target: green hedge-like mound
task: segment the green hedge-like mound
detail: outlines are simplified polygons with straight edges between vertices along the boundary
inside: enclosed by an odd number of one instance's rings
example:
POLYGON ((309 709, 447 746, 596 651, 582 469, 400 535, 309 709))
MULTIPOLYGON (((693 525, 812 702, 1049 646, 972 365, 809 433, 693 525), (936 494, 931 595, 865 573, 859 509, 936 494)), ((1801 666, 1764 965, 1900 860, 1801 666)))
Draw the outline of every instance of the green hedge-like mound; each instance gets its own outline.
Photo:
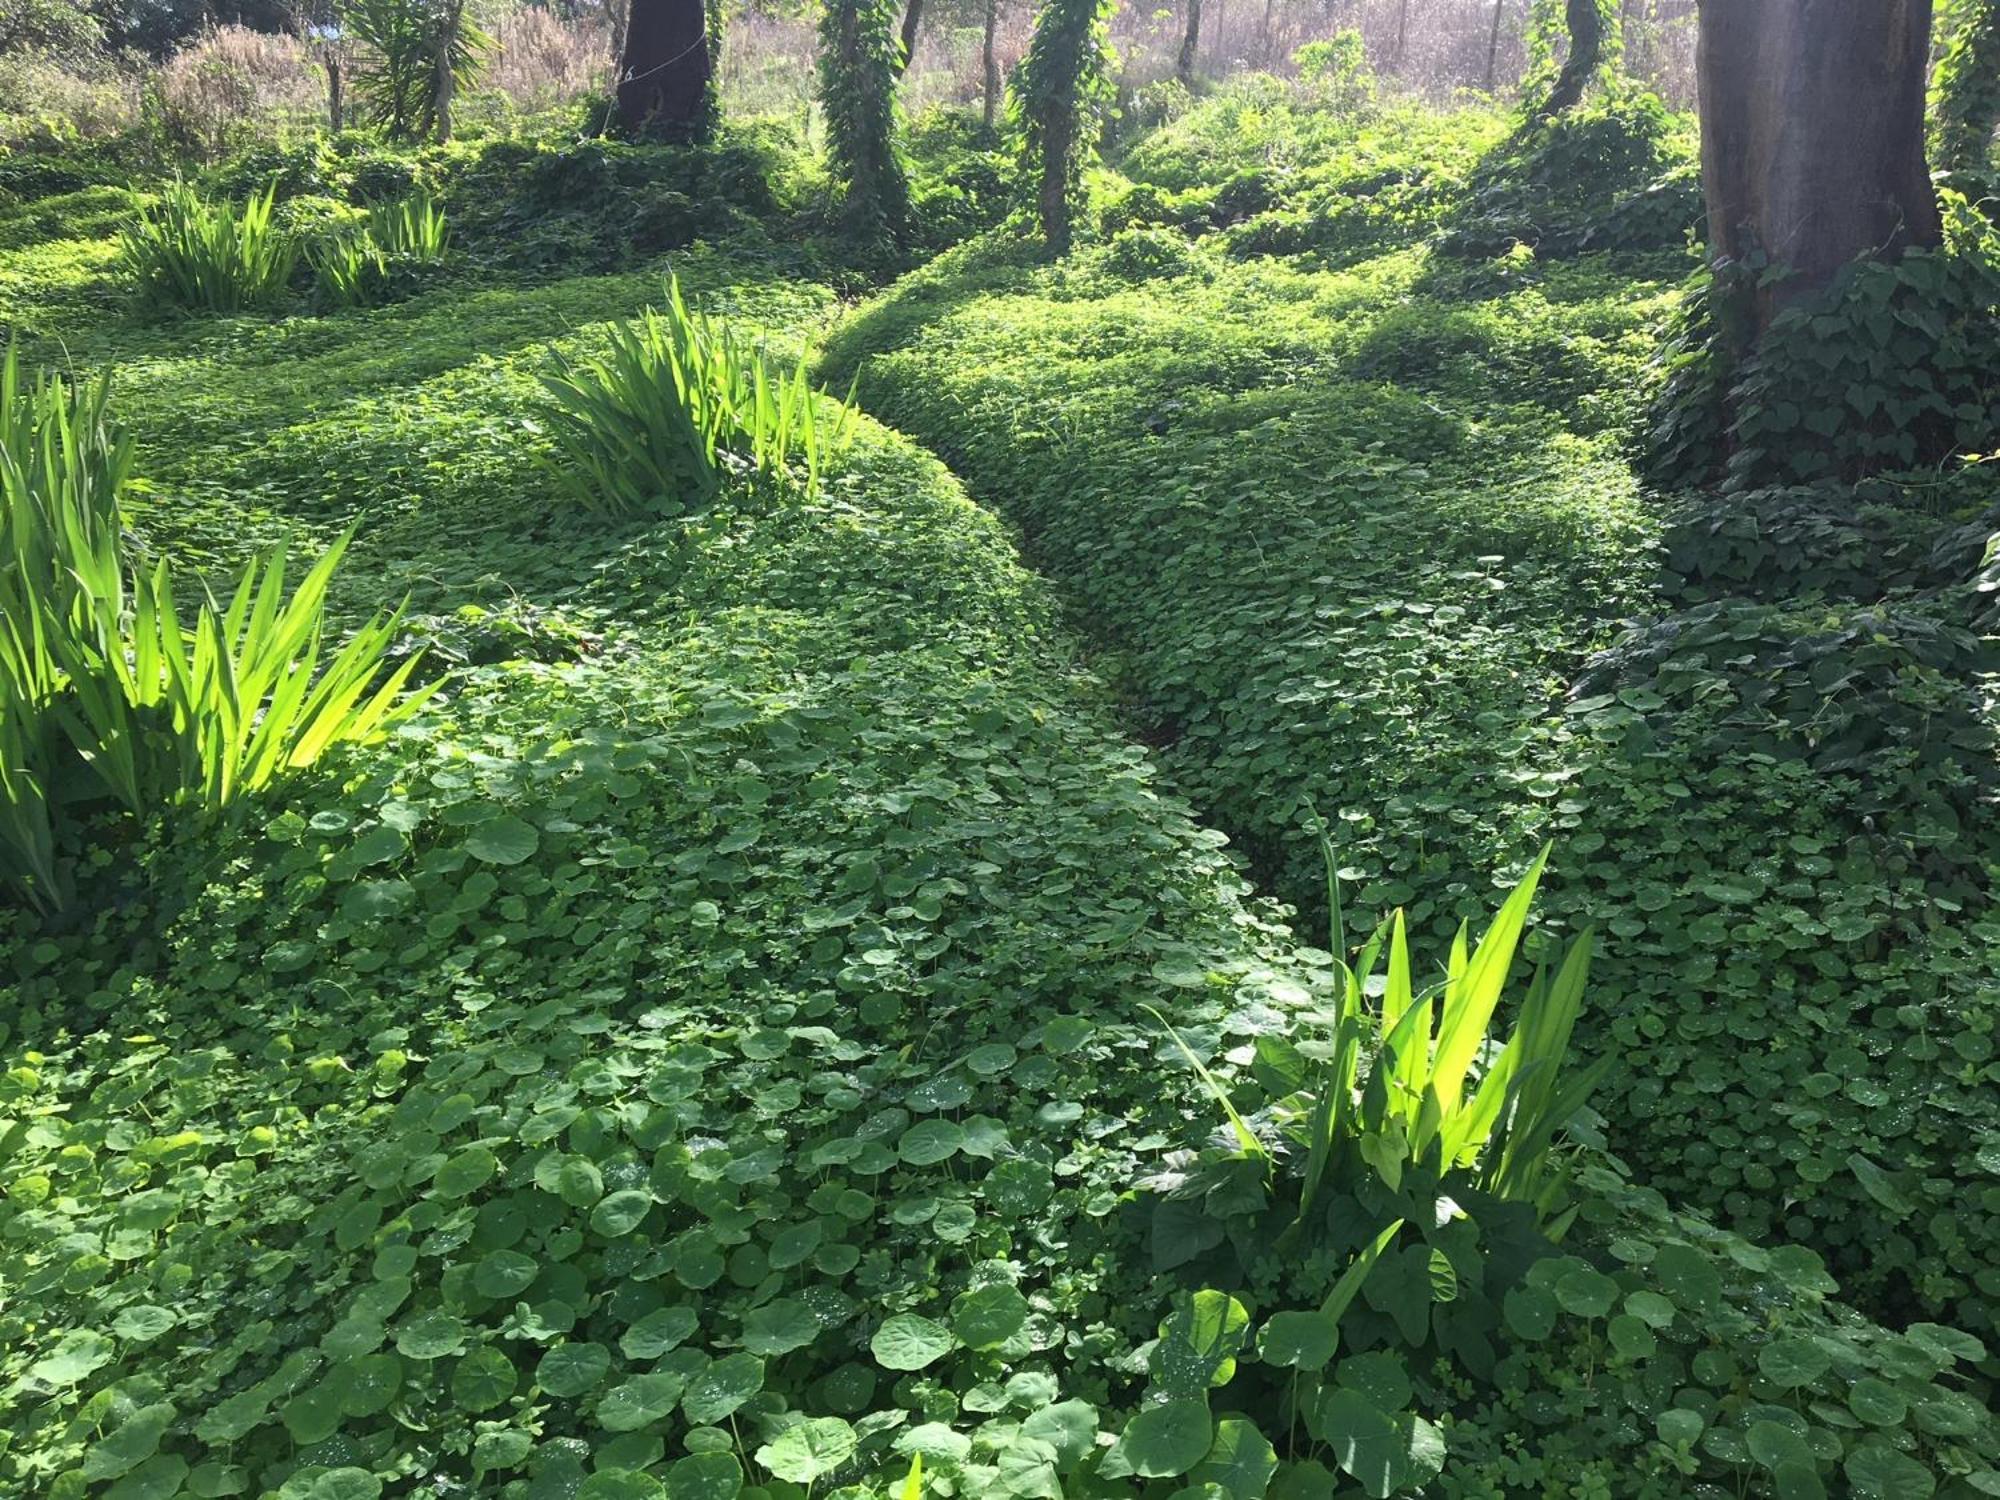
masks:
MULTIPOLYGON (((1995 1032, 1991 717, 1965 536, 1995 498, 1983 475, 1886 494, 1908 536, 1893 556, 1940 559, 1856 600, 1846 579, 1873 533, 1845 525, 1846 497, 1812 496, 1822 522, 1777 522, 1801 586, 1781 603, 1732 598, 1746 561, 1730 554, 1732 532, 1643 497, 1629 463, 1656 321, 1682 271, 1677 256, 1459 259, 1417 244, 1326 274, 1277 258, 1116 286, 1078 261, 1035 273, 998 246, 958 250, 855 317, 832 342, 831 372, 867 358, 863 398, 878 415, 927 441, 1024 530, 1032 556, 1070 592, 1178 788, 1246 845, 1276 891, 1314 911, 1321 878, 1307 804, 1326 812, 1364 913, 1407 905, 1414 920, 1446 930, 1487 900, 1466 878, 1493 849, 1524 857, 1551 835, 1564 854, 1550 912, 1604 933, 1607 1006, 1586 1045, 1620 1060, 1614 1136, 1650 1185, 1751 1235, 1814 1243, 1865 1307, 1991 1331, 2000 1301, 2000 1071, 1995 1032), (1657 546, 1672 522, 1671 557, 1701 574, 1658 582, 1657 546)), ((1782 498, 1735 497, 1714 512, 1752 518, 1782 498)))

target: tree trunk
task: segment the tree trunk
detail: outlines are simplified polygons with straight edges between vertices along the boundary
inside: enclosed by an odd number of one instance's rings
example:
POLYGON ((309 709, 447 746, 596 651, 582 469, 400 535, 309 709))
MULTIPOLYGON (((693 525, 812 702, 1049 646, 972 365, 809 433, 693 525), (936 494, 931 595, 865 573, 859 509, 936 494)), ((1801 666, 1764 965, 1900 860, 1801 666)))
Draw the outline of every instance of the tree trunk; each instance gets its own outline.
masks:
POLYGON ((629 135, 691 141, 706 135, 710 122, 711 59, 703 0, 631 0, 617 84, 617 111, 620 124, 629 135))
POLYGON ((906 0, 900 31, 900 46, 894 65, 895 74, 900 77, 913 60, 925 0, 906 0))
POLYGON ((982 55, 983 99, 983 121, 986 131, 991 132, 996 126, 1002 84, 996 50, 998 0, 985 0, 982 55))
POLYGON ((1058 116, 1047 121, 1045 126, 1038 201, 1039 218, 1045 244, 1052 255, 1064 255, 1070 247, 1072 229, 1068 203, 1069 169, 1074 133, 1074 121, 1069 112, 1061 112, 1058 116))
POLYGON ((1491 94, 1497 86, 1497 60, 1506 0, 1495 0, 1489 37, 1486 59, 1484 89, 1491 94))
POLYGON ((1821 0, 1700 0, 1697 64, 1702 132, 1701 159, 1712 264, 1726 302, 1765 264, 1791 272, 1782 283, 1747 287, 1737 325, 1752 342, 1784 303, 1825 286, 1848 261, 1864 254, 1893 258, 1909 247, 1939 245, 1943 230, 1924 155, 1924 106, 1932 0, 1849 0, 1831 14, 1821 0))
POLYGON ((1394 47, 1394 65, 1399 71, 1403 66, 1407 55, 1409 12, 1409 0, 1399 0, 1396 37, 1394 47))
MULTIPOLYGON (((1568 53, 1551 93, 1535 112, 1534 119, 1545 120, 1575 107, 1598 68, 1603 54, 1603 19, 1596 0, 1566 0, 1565 12, 1569 43, 1568 53)), ((1744 0, 1729 0, 1729 3, 1744 3, 1744 0)))
POLYGON ((1177 59, 1176 75, 1182 86, 1193 87, 1200 36, 1202 13, 1202 0, 1187 0, 1186 24, 1177 59))
POLYGON ((452 132, 452 106, 456 80, 452 66, 454 46, 463 21, 463 0, 448 7, 440 22, 435 55, 433 60, 432 105, 435 139, 441 144, 450 142, 452 132))
POLYGON ((339 134, 344 127, 343 73, 340 58, 330 50, 321 58, 326 77, 330 133, 339 134))

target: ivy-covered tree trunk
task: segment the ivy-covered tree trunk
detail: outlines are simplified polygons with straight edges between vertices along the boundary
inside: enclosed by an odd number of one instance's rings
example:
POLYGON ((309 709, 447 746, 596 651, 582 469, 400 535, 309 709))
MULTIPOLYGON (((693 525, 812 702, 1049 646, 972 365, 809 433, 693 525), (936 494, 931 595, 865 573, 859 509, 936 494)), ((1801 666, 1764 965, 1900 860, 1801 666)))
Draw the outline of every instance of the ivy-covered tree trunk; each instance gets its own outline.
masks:
POLYGON ((895 72, 898 77, 907 69, 914 57, 924 6, 924 0, 906 0, 900 31, 900 47, 895 60, 895 72))
POLYGON ((704 0, 631 0, 616 90, 618 120, 626 135, 676 141, 692 141, 707 138, 716 123, 713 77, 714 60, 704 0))
POLYGON ((983 105, 983 125, 989 133, 996 127, 1002 88, 1002 82, 997 56, 997 38, 998 0, 985 0, 982 53, 983 105))
POLYGON ((1934 89, 1934 164, 1943 170, 1964 171, 1983 169, 1989 162, 1996 128, 2000 128, 2000 0, 1961 0, 1945 14, 1952 25, 1945 53, 1937 68, 1934 89))
POLYGON ((1202 14, 1202 0, 1186 0, 1186 20, 1177 60, 1176 77, 1183 86, 1191 88, 1193 84, 1200 37, 1202 14))
POLYGON ((843 217, 850 234, 901 237, 908 225, 908 185, 895 144, 897 48, 895 0, 828 0, 820 20, 819 95, 827 122, 831 159, 843 193, 843 217))
POLYGON ((1535 119, 1547 119, 1574 108, 1581 100, 1584 92, 1603 60, 1605 33, 1604 19, 1597 0, 1565 0, 1565 23, 1569 41, 1564 63, 1550 92, 1534 113, 1535 119))
POLYGON ((1045 245, 1051 254, 1064 254, 1072 243, 1074 218, 1095 133, 1109 87, 1108 23, 1114 0, 1047 0, 1039 17, 1030 48, 1015 76, 1023 125, 1024 166, 1035 185, 1036 212, 1045 245))
POLYGON ((1712 261, 1718 272, 1719 310, 1741 329, 1738 342, 1753 342, 1783 302, 1826 285, 1843 266, 1861 255, 1894 258, 1909 247, 1937 245, 1942 237, 1939 210, 1925 161, 1924 106, 1931 17, 1931 0, 1856 0, 1832 9, 1818 0, 1701 0, 1697 62, 1702 130, 1701 157, 1712 261), (1765 266, 1783 268, 1790 275, 1778 282, 1761 275, 1765 266))

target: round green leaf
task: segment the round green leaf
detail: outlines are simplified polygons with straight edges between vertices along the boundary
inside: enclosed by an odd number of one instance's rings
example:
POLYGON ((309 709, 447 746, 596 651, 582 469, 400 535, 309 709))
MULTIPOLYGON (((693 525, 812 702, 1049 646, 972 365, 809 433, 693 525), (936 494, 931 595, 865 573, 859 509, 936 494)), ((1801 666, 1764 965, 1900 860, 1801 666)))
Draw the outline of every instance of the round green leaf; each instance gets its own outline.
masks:
POLYGON ((487 1345, 473 1351, 460 1361, 452 1375, 452 1395, 460 1407, 470 1412, 484 1412, 500 1404, 513 1395, 518 1382, 517 1370, 505 1353, 487 1345))
POLYGON ((1213 1422, 1205 1401, 1183 1398, 1143 1409, 1127 1424, 1119 1440, 1118 1449, 1132 1472, 1146 1478, 1167 1478, 1187 1473, 1209 1453, 1213 1439, 1213 1422))
POLYGON ((753 1310, 745 1319, 742 1343, 751 1353, 766 1356, 780 1356, 811 1344, 821 1332, 819 1321, 804 1303, 782 1298, 753 1310))
POLYGON ((467 1337, 467 1328, 457 1316, 441 1308, 429 1311, 407 1321, 398 1327, 394 1341, 398 1352, 411 1359, 429 1360, 451 1356, 458 1352, 467 1337))
POLYGON ((1883 1444, 1871 1442, 1858 1447, 1848 1454, 1843 1467, 1856 1495, 1865 1500, 1928 1500, 1935 1490, 1935 1478, 1923 1464, 1883 1444))
POLYGON ((721 1421, 763 1388, 763 1364, 755 1355, 736 1353, 714 1362, 690 1381, 681 1403, 682 1412, 690 1423, 704 1425, 721 1421))
POLYGON ((734 1455, 728 1452, 696 1453, 677 1461, 667 1470, 664 1486, 668 1500, 734 1500, 742 1488, 742 1470, 734 1455))
POLYGON ((607 1238, 618 1238, 630 1233, 644 1220, 653 1203, 652 1195, 642 1190, 628 1189, 609 1194, 596 1204, 590 1215, 590 1225, 593 1231, 607 1238))
POLYGON ((659 1500, 667 1493, 661 1481, 645 1473, 628 1469, 613 1468, 599 1470, 588 1476, 575 1491, 575 1500, 659 1500))
POLYGON ((500 1163, 491 1151, 481 1146, 471 1146, 460 1151, 448 1159, 439 1169, 433 1181, 434 1191, 446 1198, 463 1198, 480 1189, 498 1173, 500 1163))
POLYGON ((611 1361, 609 1349, 594 1342, 562 1343, 550 1349, 542 1358, 536 1370, 535 1384, 551 1395, 570 1398, 577 1397, 594 1388, 608 1372, 611 1361))
POLYGON ((910 1371, 923 1369, 951 1351, 954 1342, 952 1334, 941 1324, 916 1314, 902 1313, 890 1317, 876 1331, 871 1341, 871 1349, 878 1363, 891 1370, 910 1371))
POLYGON ((779 1479, 802 1485, 809 1485, 837 1469, 854 1454, 857 1443, 855 1431, 845 1420, 835 1417, 810 1418, 788 1428, 770 1443, 758 1449, 755 1455, 757 1462, 779 1479))
POLYGON ((1014 1336, 1025 1325, 1030 1309, 1027 1300, 1013 1285, 999 1283, 964 1293, 954 1300, 951 1312, 951 1330, 967 1347, 980 1350, 998 1347, 1014 1336))
POLYGON ((597 1422, 608 1431, 618 1432, 634 1431, 661 1421, 670 1413, 681 1396, 686 1382, 683 1375, 660 1372, 639 1375, 611 1389, 600 1401, 596 1413, 597 1422))
POLYGON ((515 865, 531 857, 539 849, 539 834, 535 828, 518 817, 504 813, 479 825, 467 836, 465 846, 468 852, 483 862, 504 865, 515 865))
POLYGON ((540 1271, 540 1264, 530 1256, 511 1250, 496 1250, 481 1258, 475 1265, 472 1279, 474 1288, 481 1296, 499 1300, 513 1297, 533 1283, 540 1271))

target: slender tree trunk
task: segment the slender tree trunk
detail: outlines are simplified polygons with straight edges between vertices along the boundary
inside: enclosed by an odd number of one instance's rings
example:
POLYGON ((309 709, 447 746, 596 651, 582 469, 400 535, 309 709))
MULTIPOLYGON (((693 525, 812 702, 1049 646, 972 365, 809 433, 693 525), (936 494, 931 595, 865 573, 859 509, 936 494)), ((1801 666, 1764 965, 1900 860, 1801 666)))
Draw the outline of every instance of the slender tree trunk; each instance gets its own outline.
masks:
POLYGON ((338 135, 344 128, 343 72, 340 58, 329 50, 322 58, 322 65, 326 76, 329 123, 330 131, 338 135))
POLYGON ((1534 119, 1547 119, 1575 107, 1598 68, 1603 54, 1603 19, 1596 0, 1566 0, 1565 10, 1569 49, 1562 68, 1549 95, 1535 111, 1534 119))
POLYGON ((1852 0, 1831 14, 1818 0, 1701 0, 1697 62, 1702 130, 1701 156, 1711 255, 1726 319, 1751 343, 1783 304, 1830 282, 1843 265, 1863 254, 1892 258, 1908 248, 1941 243, 1940 215, 1924 157, 1924 108, 1932 0, 1852 0), (1780 283, 1757 285, 1760 259, 1792 273, 1780 283))
POLYGON ((708 44, 704 0, 631 0, 617 83, 617 114, 626 133, 680 140, 698 139, 706 133, 711 122, 712 54, 708 44))
POLYGON ((1408 39, 1409 7, 1410 0, 1399 0, 1396 36, 1394 46, 1394 66, 1400 70, 1403 66, 1407 55, 1408 39))
POLYGON ((1261 58, 1265 63, 1269 62, 1273 52, 1274 9, 1276 0, 1266 0, 1259 27, 1259 49, 1261 58))
POLYGON ((452 133, 452 107, 456 81, 452 68, 452 55, 455 41, 463 21, 463 2, 459 0, 450 6, 441 21, 436 52, 433 60, 432 103, 435 137, 439 143, 449 143, 452 133))
POLYGON ((1491 93, 1497 88, 1497 60, 1506 0, 1495 0, 1487 48, 1484 85, 1486 92, 1491 93))
POLYGON ((983 102, 983 121, 986 131, 991 132, 996 126, 1002 87, 996 49, 996 38, 998 11, 998 0, 985 0, 982 54, 983 102))
POLYGON ((906 0, 900 28, 900 45, 894 64, 895 73, 898 78, 906 71, 914 57, 925 0, 906 0))
POLYGON ((1191 88, 1193 84, 1199 45, 1202 14, 1202 0, 1186 0, 1186 23, 1177 60, 1176 76, 1183 86, 1191 88))

